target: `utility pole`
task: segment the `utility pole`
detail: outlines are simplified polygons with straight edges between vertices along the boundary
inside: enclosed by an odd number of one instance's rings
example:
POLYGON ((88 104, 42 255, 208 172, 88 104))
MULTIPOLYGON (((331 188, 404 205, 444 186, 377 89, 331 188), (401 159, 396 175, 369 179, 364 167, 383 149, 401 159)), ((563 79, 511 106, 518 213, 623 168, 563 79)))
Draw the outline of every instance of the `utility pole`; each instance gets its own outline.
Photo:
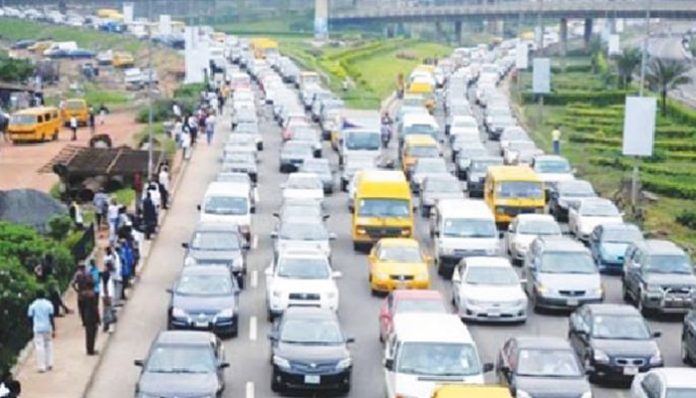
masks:
POLYGON ((643 49, 642 53, 641 66, 639 94, 642 97, 644 94, 645 77, 647 65, 648 47, 649 38, 650 34, 650 20, 651 16, 652 0, 648 1, 648 6, 646 10, 646 17, 645 21, 646 27, 645 37, 643 43, 643 49))
POLYGON ((152 0, 148 0, 147 7, 148 5, 148 45, 147 50, 148 54, 148 58, 147 62, 148 68, 147 96, 148 106, 148 180, 152 179, 153 173, 153 112, 152 89, 153 68, 152 63, 152 0))
POLYGON ((539 8, 537 16, 538 27, 539 31, 538 43, 538 51, 540 55, 544 55, 544 24, 543 20, 544 4, 544 0, 539 0, 539 8))

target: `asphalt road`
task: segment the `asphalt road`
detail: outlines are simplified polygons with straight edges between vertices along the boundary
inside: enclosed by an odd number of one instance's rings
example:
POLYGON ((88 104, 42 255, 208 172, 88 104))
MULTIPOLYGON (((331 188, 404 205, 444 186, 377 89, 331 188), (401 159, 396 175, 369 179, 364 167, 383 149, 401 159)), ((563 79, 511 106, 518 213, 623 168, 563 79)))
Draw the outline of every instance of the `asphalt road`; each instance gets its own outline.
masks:
MULTIPOLYGON (((218 124, 223 130, 218 132, 213 148, 200 145, 183 179, 183 188, 178 191, 170 214, 163 227, 137 289, 119 320, 118 328, 87 397, 120 398, 132 396, 139 372, 132 361, 143 357, 157 332, 166 328, 166 309, 168 297, 164 290, 170 287, 181 267, 184 253, 180 243, 188 239, 198 216, 195 207, 202 196, 207 183, 213 179, 217 169, 217 162, 229 125, 227 116, 218 124)), ((261 123, 265 144, 259 171, 259 186, 260 202, 253 222, 254 244, 248 258, 250 271, 248 287, 241 296, 240 336, 225 342, 227 358, 231 364, 226 373, 227 384, 224 397, 277 397, 270 389, 269 343, 267 339, 270 324, 266 320, 264 271, 271 259, 272 245, 270 233, 275 221, 272 214, 280 204, 280 185, 287 177, 278 173, 278 154, 280 146, 280 130, 268 116, 261 123)), ((377 314, 381 298, 371 296, 368 285, 366 255, 353 251, 350 232, 350 220, 345 193, 340 192, 327 197, 326 205, 331 217, 327 222, 330 231, 339 236, 332 244, 332 254, 335 268, 344 274, 338 282, 341 298, 339 316, 348 335, 357 339, 352 348, 354 362, 352 390, 348 396, 356 398, 384 397, 384 379, 382 365, 382 346, 378 340, 377 314)), ((509 337, 523 334, 567 336, 567 314, 535 314, 530 309, 527 324, 514 326, 474 325, 469 326, 484 361, 493 361, 503 342, 509 337)), ((667 365, 679 365, 679 340, 681 323, 676 320, 650 320, 652 328, 664 332, 659 342, 667 365)), ((620 281, 617 277, 603 276, 607 293, 606 302, 621 303, 620 281)), ((594 397, 628 397, 627 389, 596 387, 594 397)), ((419 217, 417 228, 419 240, 427 247, 432 247, 425 220, 419 217)), ((441 291, 450 298, 449 285, 431 268, 432 287, 441 291)), ((337 157, 326 143, 324 153, 337 168, 337 157)), ((488 146, 493 153, 498 150, 497 144, 489 142, 488 146)), ((269 109, 264 109, 265 116, 271 114, 269 109)), ((308 393, 297 396, 314 396, 308 393)), ((392 144, 392 156, 396 155, 392 144)), ((490 374, 488 380, 494 382, 490 374)))

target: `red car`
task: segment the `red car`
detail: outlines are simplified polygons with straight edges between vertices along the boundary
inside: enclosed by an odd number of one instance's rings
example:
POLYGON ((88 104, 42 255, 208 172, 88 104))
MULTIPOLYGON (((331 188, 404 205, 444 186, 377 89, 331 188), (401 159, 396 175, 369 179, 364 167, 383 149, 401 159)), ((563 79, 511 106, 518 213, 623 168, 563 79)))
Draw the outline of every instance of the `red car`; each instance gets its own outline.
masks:
POLYGON ((380 309, 379 320, 379 337, 381 342, 385 341, 391 332, 393 327, 393 318, 398 313, 450 313, 440 292, 433 290, 394 290, 384 299, 380 309))

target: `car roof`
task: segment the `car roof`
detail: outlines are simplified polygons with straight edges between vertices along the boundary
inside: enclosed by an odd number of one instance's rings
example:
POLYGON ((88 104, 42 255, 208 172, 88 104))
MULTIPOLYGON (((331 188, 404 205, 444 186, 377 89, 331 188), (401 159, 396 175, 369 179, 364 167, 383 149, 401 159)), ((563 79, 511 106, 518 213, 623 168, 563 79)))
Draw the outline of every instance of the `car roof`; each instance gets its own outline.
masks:
POLYGON ((466 257, 465 260, 467 267, 471 266, 482 267, 510 267, 512 266, 510 262, 507 258, 503 257, 491 256, 475 256, 471 257, 466 257))
POLYGON ((380 246, 399 247, 405 246, 414 247, 419 247, 419 243, 416 239, 410 238, 383 238, 378 241, 380 246))
POLYGON ((437 206, 439 212, 450 217, 456 217, 458 216, 474 218, 492 218, 493 214, 487 204, 483 200, 471 199, 443 199, 438 202, 437 206))
POLYGON ((241 197, 246 197, 250 188, 250 184, 239 182, 226 182, 214 181, 208 184, 205 194, 206 195, 225 194, 226 196, 241 197))
POLYGON ((540 349, 566 349, 571 350, 570 345, 566 339, 560 337, 548 336, 534 336, 526 335, 524 336, 518 336, 514 337, 517 343, 519 349, 526 349, 524 348, 533 349, 535 348, 540 349))
POLYGON ((230 272, 227 267, 213 266, 192 266, 188 267, 184 267, 181 272, 181 275, 209 275, 223 277, 230 277, 230 272))
POLYGON ((683 255, 684 251, 678 246, 674 243, 667 240, 649 239, 641 242, 635 244, 642 247, 651 254, 668 254, 683 255))
POLYGON ((393 326, 394 332, 401 341, 435 341, 441 343, 446 343, 450 342, 475 344, 466 326, 463 324, 458 316, 453 314, 429 313, 399 313, 394 316, 393 326))
POLYGON ((564 251, 585 252, 587 251, 586 247, 577 241, 565 236, 540 236, 535 239, 543 242, 545 251, 564 251))
POLYGON ((640 231, 640 229, 636 224, 623 222, 625 223, 611 223, 601 224, 602 228, 606 231, 611 230, 616 230, 635 229, 639 231, 640 231))
POLYGON ((327 255, 318 248, 314 249, 305 248, 301 249, 289 248, 285 248, 279 251, 279 257, 304 258, 320 258, 327 259, 327 255))
POLYGON ((548 214, 541 214, 529 213, 527 214, 520 214, 516 216, 518 223, 524 221, 542 221, 555 222, 555 221, 554 217, 548 214))
POLYGON ((434 138, 429 135, 425 134, 412 134, 405 137, 404 140, 406 145, 429 145, 436 146, 437 142, 434 138))
POLYGON ((548 160, 563 161, 568 162, 568 160, 564 157, 559 155, 547 154, 542 154, 535 156, 534 160, 548 160))
POLYGON ((201 232, 222 232, 239 233, 239 226, 235 224, 231 224, 218 222, 212 222, 198 222, 194 229, 194 233, 201 232))
POLYGON ((168 345, 176 345, 180 344, 185 345, 202 345, 209 346, 217 340, 213 333, 200 331, 163 331, 158 334, 154 344, 161 345, 161 344, 168 345))
POLYGON ((616 206, 613 201, 610 200, 605 198, 597 197, 589 197, 581 199, 580 200, 580 204, 583 205, 588 203, 591 204, 600 204, 604 205, 609 204, 615 207, 617 207, 616 206))
POLYGON ((488 169, 489 173, 495 180, 512 181, 517 181, 519 180, 537 182, 541 182, 537 174, 530 167, 523 165, 510 166, 506 165, 500 165, 498 166, 490 166, 488 169))
POLYGON ((590 304, 584 305, 589 309, 593 315, 641 315, 638 311, 634 306, 625 304, 620 304, 601 303, 597 304, 590 304))
POLYGON ((694 387, 696 384, 696 369, 683 367, 665 367, 663 368, 657 368, 653 369, 648 373, 656 373, 665 381, 665 385, 672 388, 677 387, 694 387))
POLYGON ((319 179, 319 177, 316 173, 312 172, 294 172, 296 173, 289 174, 287 179, 288 181, 304 179, 319 179))

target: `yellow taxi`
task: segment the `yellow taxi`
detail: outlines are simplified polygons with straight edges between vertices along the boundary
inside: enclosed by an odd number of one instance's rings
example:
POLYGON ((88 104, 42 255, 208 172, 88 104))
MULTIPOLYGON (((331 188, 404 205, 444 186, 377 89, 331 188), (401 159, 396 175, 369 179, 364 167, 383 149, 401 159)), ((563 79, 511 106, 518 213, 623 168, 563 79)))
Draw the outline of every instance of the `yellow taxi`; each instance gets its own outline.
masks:
POLYGON ((382 292, 389 292, 396 289, 428 289, 430 285, 428 266, 430 257, 423 252, 417 240, 410 238, 381 238, 373 247, 368 257, 370 287, 373 293, 382 292))
POLYGON ((431 398, 513 398, 507 388, 501 386, 487 385, 444 385, 437 388, 431 398))
POLYGON ((429 158, 440 157, 440 151, 438 142, 429 135, 419 134, 414 134, 405 137, 401 155, 401 163, 403 171, 408 176, 417 159, 427 157, 429 158))

